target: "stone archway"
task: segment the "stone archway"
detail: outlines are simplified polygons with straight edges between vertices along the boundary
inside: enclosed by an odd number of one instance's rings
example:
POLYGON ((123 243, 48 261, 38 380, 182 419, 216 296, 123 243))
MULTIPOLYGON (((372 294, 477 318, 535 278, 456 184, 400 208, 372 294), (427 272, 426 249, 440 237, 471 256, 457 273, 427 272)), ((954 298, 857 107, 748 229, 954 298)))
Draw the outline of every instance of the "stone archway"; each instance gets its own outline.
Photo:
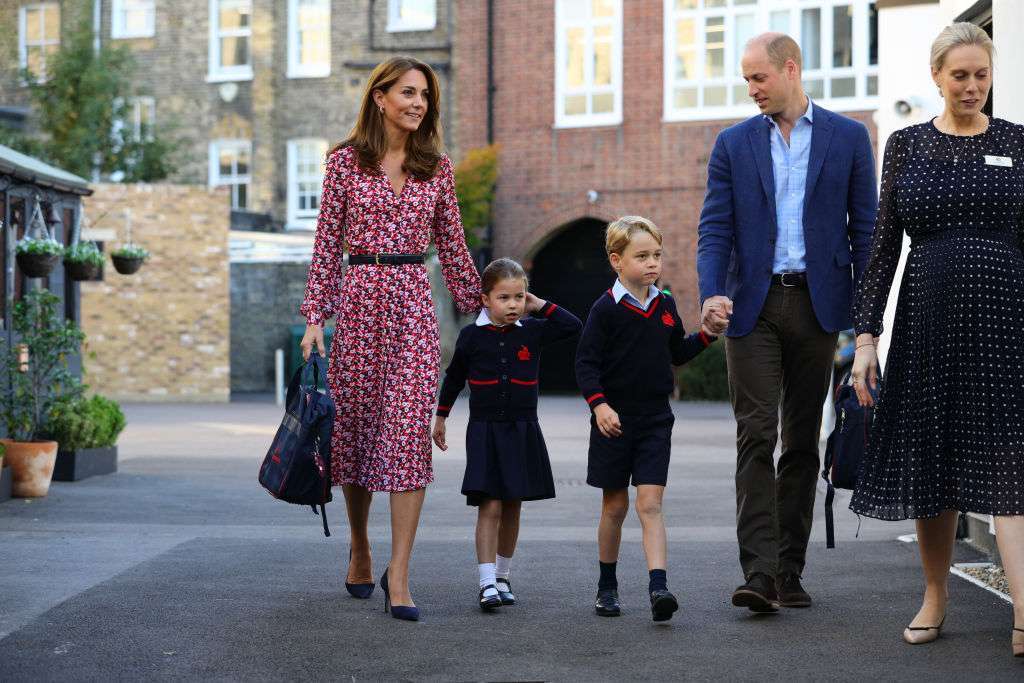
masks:
MULTIPOLYGON (((530 265, 530 290, 539 297, 550 300, 572 312, 585 322, 593 302, 613 284, 615 276, 608 263, 604 247, 604 237, 606 222, 595 218, 585 217, 569 222, 559 229, 535 254, 530 265)), ((544 350, 540 376, 540 386, 543 391, 575 392, 577 388, 574 367, 577 339, 552 344, 544 350)))

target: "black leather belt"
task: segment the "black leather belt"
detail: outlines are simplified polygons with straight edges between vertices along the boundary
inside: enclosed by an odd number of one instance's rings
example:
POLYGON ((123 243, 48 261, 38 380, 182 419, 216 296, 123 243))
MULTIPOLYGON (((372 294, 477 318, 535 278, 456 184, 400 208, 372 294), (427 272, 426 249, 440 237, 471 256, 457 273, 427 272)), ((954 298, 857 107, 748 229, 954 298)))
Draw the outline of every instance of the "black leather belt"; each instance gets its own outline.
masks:
POLYGON ((780 285, 784 287, 790 287, 807 288, 807 278, 805 272, 785 272, 787 273, 773 274, 771 281, 773 285, 780 285))
POLYGON ((425 254, 421 253, 419 254, 350 254, 348 264, 353 265, 391 265, 414 264, 423 264, 425 259, 425 254))

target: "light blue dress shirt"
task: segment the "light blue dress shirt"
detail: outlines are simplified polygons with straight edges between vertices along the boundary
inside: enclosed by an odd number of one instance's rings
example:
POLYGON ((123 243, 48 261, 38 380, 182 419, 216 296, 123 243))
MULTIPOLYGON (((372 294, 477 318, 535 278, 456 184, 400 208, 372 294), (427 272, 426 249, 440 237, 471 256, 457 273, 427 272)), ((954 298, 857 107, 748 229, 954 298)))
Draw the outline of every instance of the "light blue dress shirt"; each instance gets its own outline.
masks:
POLYGON ((790 134, 790 142, 787 144, 778 126, 770 116, 764 116, 771 128, 770 135, 775 188, 775 197, 778 229, 773 262, 773 273, 792 272, 804 272, 806 268, 806 251, 802 218, 807 174, 812 134, 813 106, 809 97, 807 110, 796 122, 790 134))
POLYGON ((612 295, 617 304, 624 298, 629 303, 645 311, 647 310, 653 300, 660 294, 660 290, 653 284, 649 286, 647 302, 642 304, 617 278, 612 288, 612 295))

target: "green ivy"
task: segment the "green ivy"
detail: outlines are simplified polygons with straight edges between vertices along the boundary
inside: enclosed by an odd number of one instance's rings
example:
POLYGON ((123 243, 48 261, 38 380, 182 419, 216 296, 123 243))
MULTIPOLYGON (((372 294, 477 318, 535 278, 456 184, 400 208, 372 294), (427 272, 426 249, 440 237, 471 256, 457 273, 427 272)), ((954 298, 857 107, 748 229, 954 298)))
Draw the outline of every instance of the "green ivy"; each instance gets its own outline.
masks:
POLYGON ((490 146, 469 150, 462 161, 456 167, 456 189, 459 207, 467 244, 471 249, 480 246, 483 242, 483 234, 492 217, 492 210, 498 174, 499 148, 496 144, 490 146))

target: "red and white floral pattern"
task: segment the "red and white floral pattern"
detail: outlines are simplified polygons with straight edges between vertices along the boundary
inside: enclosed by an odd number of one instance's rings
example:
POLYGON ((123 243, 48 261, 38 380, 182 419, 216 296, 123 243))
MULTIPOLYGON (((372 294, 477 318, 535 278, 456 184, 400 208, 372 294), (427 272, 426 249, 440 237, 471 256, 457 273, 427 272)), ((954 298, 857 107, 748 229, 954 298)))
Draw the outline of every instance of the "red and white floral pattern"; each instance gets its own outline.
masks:
POLYGON ((423 265, 361 265, 349 267, 342 282, 341 271, 344 241, 352 253, 424 253, 432 240, 437 249, 445 282, 458 308, 468 314, 480 308, 480 280, 465 242, 457 201, 451 160, 443 156, 433 179, 423 182, 410 176, 397 196, 385 172, 368 173, 360 168, 352 148, 342 148, 328 158, 305 300, 299 309, 310 323, 320 324, 335 315, 336 329, 330 356, 329 381, 337 409, 332 448, 334 485, 353 484, 375 491, 402 491, 423 488, 433 480, 430 421, 439 373, 439 336, 427 271, 423 265))

